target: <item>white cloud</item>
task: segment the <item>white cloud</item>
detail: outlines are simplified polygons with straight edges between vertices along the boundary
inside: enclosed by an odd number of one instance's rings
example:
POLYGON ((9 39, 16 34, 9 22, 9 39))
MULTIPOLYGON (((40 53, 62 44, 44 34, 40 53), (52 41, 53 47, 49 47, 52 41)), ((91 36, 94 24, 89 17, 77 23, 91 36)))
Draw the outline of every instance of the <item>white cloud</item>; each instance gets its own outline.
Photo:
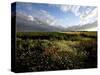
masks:
POLYGON ((97 21, 97 8, 95 8, 95 9, 90 12, 91 13, 80 15, 80 24, 84 25, 85 24, 92 23, 97 21))
POLYGON ((72 6, 71 11, 77 16, 78 16, 82 13, 79 12, 80 6, 72 6))
MULTIPOLYGON (((34 10, 28 10, 29 14, 28 14, 23 11, 18 11, 16 12, 16 16, 17 16, 23 19, 30 21, 37 21, 35 19, 37 19, 37 20, 42 22, 39 24, 46 23, 44 24, 55 26, 56 20, 54 17, 55 16, 53 16, 48 12, 45 10, 40 9, 42 10, 36 10, 32 9, 34 10)), ((37 22, 37 23, 38 23, 39 22, 37 22)))
POLYGON ((95 9, 93 11, 92 7, 81 6, 77 5, 62 5, 58 6, 59 5, 55 6, 58 7, 62 12, 67 13, 69 10, 71 12, 76 16, 80 18, 80 24, 81 24, 84 25, 82 24, 92 23, 96 21, 97 21, 97 8, 93 8, 95 9), (79 11, 82 9, 84 11, 79 11))
POLYGON ((67 5, 63 5, 59 6, 62 11, 65 12, 69 11, 69 10, 73 7, 69 5, 65 6, 67 5))
POLYGON ((40 9, 42 10, 37 10, 39 11, 36 10, 32 12, 36 14, 35 15, 33 14, 32 13, 33 17, 34 17, 41 21, 41 22, 45 23, 49 25, 55 26, 56 25, 56 21, 55 17, 51 15, 48 11, 44 10, 40 9))
POLYGON ((78 6, 74 5, 63 5, 57 6, 59 5, 55 6, 61 9, 60 10, 66 13, 66 12, 71 11, 74 15, 75 13, 75 16, 81 15, 80 14, 79 12, 80 6, 76 5, 78 6))
POLYGON ((34 17, 30 15, 29 15, 27 19, 30 21, 34 21, 34 17))
POLYGON ((87 14, 88 14, 93 10, 90 8, 86 8, 88 9, 84 12, 87 14))

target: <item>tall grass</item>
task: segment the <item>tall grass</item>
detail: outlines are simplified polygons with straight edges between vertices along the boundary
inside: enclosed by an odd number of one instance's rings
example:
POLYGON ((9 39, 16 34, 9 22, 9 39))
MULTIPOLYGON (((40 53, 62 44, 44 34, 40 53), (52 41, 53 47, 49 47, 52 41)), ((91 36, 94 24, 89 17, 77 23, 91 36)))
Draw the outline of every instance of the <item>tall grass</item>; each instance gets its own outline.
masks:
POLYGON ((17 32, 16 42, 16 71, 20 72, 29 71, 38 71, 53 70, 57 70, 74 69, 90 68, 94 68, 97 67, 97 43, 96 32, 79 32, 73 33, 75 32, 66 33, 48 32, 17 32))

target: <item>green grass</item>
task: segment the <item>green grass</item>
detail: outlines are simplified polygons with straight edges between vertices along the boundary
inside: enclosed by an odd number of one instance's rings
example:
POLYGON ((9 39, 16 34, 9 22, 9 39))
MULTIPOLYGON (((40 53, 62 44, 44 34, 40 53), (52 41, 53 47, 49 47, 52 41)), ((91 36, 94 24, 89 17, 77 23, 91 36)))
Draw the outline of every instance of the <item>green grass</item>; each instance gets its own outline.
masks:
POLYGON ((97 67, 97 33, 95 32, 62 32, 64 33, 58 32, 17 32, 16 42, 16 69, 18 72, 31 71, 38 71, 53 70, 57 70, 74 69, 93 68, 95 68, 97 67))

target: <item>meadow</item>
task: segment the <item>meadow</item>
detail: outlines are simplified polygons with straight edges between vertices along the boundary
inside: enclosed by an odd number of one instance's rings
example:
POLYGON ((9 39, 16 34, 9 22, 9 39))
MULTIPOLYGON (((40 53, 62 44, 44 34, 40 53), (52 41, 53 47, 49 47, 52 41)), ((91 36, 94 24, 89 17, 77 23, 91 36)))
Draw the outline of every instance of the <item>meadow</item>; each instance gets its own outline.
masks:
POLYGON ((97 32, 89 32, 85 31, 87 32, 17 32, 16 35, 16 56, 15 67, 17 72, 21 72, 40 71, 45 71, 62 70, 79 69, 92 68, 96 68, 97 66, 97 32))

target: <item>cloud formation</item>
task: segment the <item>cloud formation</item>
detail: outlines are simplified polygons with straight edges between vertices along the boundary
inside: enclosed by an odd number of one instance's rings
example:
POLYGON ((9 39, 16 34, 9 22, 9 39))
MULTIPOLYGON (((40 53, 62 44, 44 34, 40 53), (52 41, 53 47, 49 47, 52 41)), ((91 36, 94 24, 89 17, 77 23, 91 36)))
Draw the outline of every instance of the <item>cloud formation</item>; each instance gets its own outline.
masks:
POLYGON ((36 13, 34 17, 38 18, 39 20, 50 25, 53 25, 55 19, 50 13, 46 11, 41 9, 42 10, 36 11, 39 13, 36 13))
POLYGON ((16 12, 20 13, 24 19, 26 19, 30 21, 37 21, 38 19, 38 22, 36 22, 41 24, 42 23, 46 25, 49 25, 57 27, 62 27, 67 28, 68 26, 72 26, 80 24, 80 25, 84 25, 89 23, 93 23, 93 22, 97 21, 97 9, 96 7, 88 6, 71 5, 47 5, 48 8, 45 7, 44 9, 42 6, 44 4, 40 4, 24 3, 21 3, 17 4, 16 8, 17 8, 16 12), (71 16, 67 15, 71 12, 71 16), (53 8, 51 9, 49 11, 49 8, 53 8), (79 18, 79 20, 77 20, 75 19, 79 18), (53 15, 55 14, 58 13, 56 14, 58 15, 53 15), (66 16, 64 17, 61 16, 66 16), (34 6, 35 4, 35 8, 34 6), (37 8, 38 6, 38 10, 37 8), (60 12, 60 16, 59 14, 60 12), (56 11, 57 9, 57 12, 56 11), (59 10, 61 11, 58 11, 59 10), (52 13, 54 14, 51 14, 52 13))
POLYGON ((58 7, 61 11, 65 12, 65 13, 69 11, 73 13, 73 14, 77 16, 81 14, 80 13, 79 10, 81 6, 77 5, 56 5, 56 7, 58 7))
POLYGON ((85 14, 80 15, 80 24, 84 25, 85 24, 92 23, 97 21, 97 8, 93 9, 90 13, 89 11, 91 10, 89 9, 90 10, 85 12, 87 13, 85 14))
POLYGON ((28 17, 29 22, 30 21, 34 21, 34 17, 30 15, 28 17))
POLYGON ((17 12, 16 11, 16 16, 29 21, 37 21, 37 24, 39 21, 40 24, 43 23, 47 25, 55 26, 56 22, 56 19, 50 14, 48 14, 50 13, 46 11, 41 9, 41 10, 36 11, 38 10, 32 10, 31 9, 30 14, 26 14, 26 13, 22 11, 21 13, 21 11, 17 12), (34 15, 34 13, 35 13, 35 14, 34 15))
POLYGON ((93 7, 89 7, 87 6, 86 8, 86 6, 72 5, 60 5, 58 6, 57 4, 56 8, 57 7, 63 12, 67 14, 67 12, 71 11, 69 12, 71 12, 76 16, 80 17, 80 23, 78 24, 82 25, 95 22, 96 20, 97 22, 97 10, 96 6, 93 10, 93 7), (82 10, 83 8, 83 12, 82 10))
POLYGON ((34 19, 37 19, 43 23, 49 24, 50 25, 54 25, 55 23, 55 18, 47 11, 42 9, 38 9, 38 10, 33 8, 33 4, 31 3, 17 3, 17 7, 16 5, 17 11, 16 9, 17 16, 20 16, 24 19, 30 20, 33 21, 37 21, 34 19), (21 15, 22 15, 23 16, 21 16, 21 15))

